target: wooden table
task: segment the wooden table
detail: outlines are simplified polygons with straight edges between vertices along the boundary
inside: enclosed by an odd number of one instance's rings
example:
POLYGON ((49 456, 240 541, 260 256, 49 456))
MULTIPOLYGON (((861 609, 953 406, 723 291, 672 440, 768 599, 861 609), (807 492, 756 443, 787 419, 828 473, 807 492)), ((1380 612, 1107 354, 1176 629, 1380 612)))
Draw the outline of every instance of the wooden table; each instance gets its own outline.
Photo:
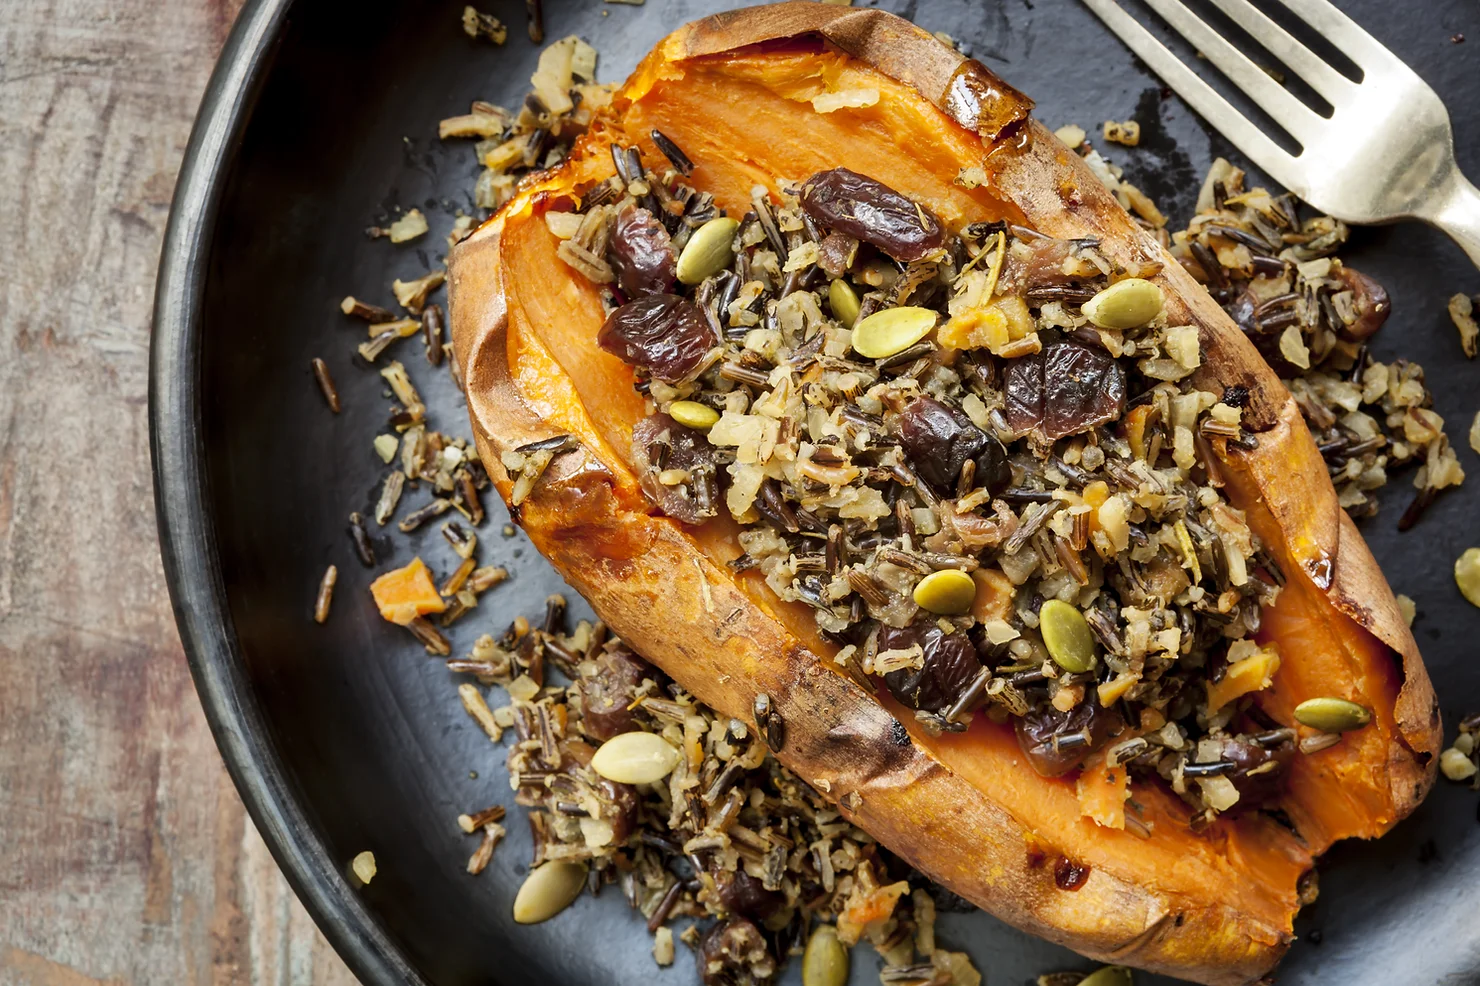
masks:
POLYGON ((200 95, 240 0, 40 0, 0 4, 0 240, 5 258, 0 293, 0 985, 354 983, 290 891, 247 817, 208 732, 177 637, 156 545, 146 412, 149 329, 156 267, 175 177, 200 95))

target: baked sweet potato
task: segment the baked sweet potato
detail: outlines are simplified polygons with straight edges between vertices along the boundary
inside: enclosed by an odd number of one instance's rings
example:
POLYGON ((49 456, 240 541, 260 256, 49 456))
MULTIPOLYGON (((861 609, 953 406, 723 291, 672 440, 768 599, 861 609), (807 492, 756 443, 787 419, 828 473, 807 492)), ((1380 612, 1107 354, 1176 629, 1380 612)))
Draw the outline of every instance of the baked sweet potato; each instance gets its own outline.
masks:
POLYGON ((978 64, 886 12, 786 2, 712 17, 678 29, 647 57, 563 165, 528 182, 500 212, 453 251, 450 268, 453 331, 480 456, 522 528, 613 629, 698 698, 724 714, 751 721, 756 696, 764 692, 785 727, 778 757, 883 843, 932 878, 1012 924, 1091 956, 1214 984, 1251 982, 1269 971, 1286 948, 1314 860, 1339 838, 1380 836, 1421 802, 1432 780, 1441 729, 1436 701, 1413 639, 1362 537, 1338 505, 1323 460, 1287 391, 1208 293, 1122 210, 1080 160, 1029 116, 1030 102, 978 64), (837 644, 820 633, 809 607, 780 599, 756 572, 736 573, 738 525, 724 514, 694 526, 664 515, 643 491, 632 430, 652 412, 630 365, 597 344, 606 314, 599 289, 560 259, 544 214, 570 205, 613 173, 612 145, 637 147, 645 161, 662 162, 655 129, 686 151, 694 166, 684 180, 734 217, 750 210, 753 185, 771 190, 841 164, 909 195, 951 229, 1000 218, 1063 240, 1092 237, 1117 268, 1144 271, 1161 289, 1172 324, 1196 326, 1203 358, 1193 382, 1205 391, 1247 390, 1243 421, 1255 440, 1215 446, 1224 489, 1286 577, 1277 603, 1264 609, 1260 639, 1276 641, 1283 657, 1270 685, 1249 698, 1266 720, 1292 726, 1294 706, 1313 696, 1342 696, 1371 710, 1371 723, 1326 749, 1294 757, 1277 812, 1247 812, 1202 822, 1170 791, 1153 783, 1135 788, 1135 804, 1150 834, 1118 827, 1125 776, 1044 778, 1030 765, 1010 727, 979 715, 967 731, 936 734, 835 667, 837 644), (815 95, 872 91, 877 94, 819 111, 815 95), (956 181, 965 167, 982 167, 983 183, 956 181), (535 444, 540 470, 515 469, 535 444))

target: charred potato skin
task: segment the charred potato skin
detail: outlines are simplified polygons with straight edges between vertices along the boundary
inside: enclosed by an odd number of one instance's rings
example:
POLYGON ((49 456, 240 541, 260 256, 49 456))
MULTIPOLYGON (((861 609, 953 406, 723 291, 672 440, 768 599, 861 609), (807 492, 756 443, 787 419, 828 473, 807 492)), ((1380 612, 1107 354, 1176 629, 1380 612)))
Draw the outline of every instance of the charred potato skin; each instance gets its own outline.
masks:
MULTIPOLYGON (((455 249, 449 262, 454 349, 463 371, 477 448, 507 501, 514 481, 500 466, 499 453, 561 433, 576 433, 582 444, 554 460, 528 499, 512 512, 531 540, 621 636, 715 710, 748 721, 756 694, 766 692, 789 727, 779 759, 819 790, 840 798, 843 812, 917 868, 1011 924, 1100 960, 1127 963, 1212 984, 1252 983, 1273 967, 1290 942, 1289 929, 1259 922, 1221 902, 1139 886, 1096 868, 1079 891, 1066 894, 1027 848, 1036 840, 1013 816, 907 739, 878 700, 830 669, 704 552, 681 524, 653 514, 629 470, 604 442, 578 401, 551 416, 545 394, 531 394, 520 361, 559 375, 559 365, 533 341, 512 331, 501 244, 506 223, 525 220, 538 205, 605 176, 577 152, 572 162, 527 184, 506 208, 455 249)), ((1337 500, 1318 451, 1287 391, 1214 301, 1121 208, 1072 153, 1027 115, 1032 104, 986 70, 907 22, 882 12, 802 2, 720 14, 683 27, 655 47, 616 102, 636 98, 664 64, 770 43, 832 45, 913 88, 962 126, 1000 144, 988 165, 1028 223, 1055 237, 1100 236, 1106 252, 1126 265, 1158 264, 1171 318, 1199 326, 1205 354, 1203 389, 1247 386, 1258 450, 1229 453, 1224 462, 1258 533, 1275 549, 1290 578, 1311 578, 1332 606, 1393 650, 1403 672, 1390 760, 1395 817, 1381 821, 1384 829, 1417 807, 1433 780, 1440 735, 1437 705, 1415 643, 1374 560, 1337 500)), ((599 125, 583 141, 601 142, 599 125)))

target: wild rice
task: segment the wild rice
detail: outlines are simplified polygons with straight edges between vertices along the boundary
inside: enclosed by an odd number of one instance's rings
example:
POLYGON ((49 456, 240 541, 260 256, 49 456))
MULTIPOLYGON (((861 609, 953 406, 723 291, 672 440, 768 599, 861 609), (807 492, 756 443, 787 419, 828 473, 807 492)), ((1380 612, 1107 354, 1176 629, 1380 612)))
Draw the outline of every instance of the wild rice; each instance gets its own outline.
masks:
POLYGON ((333 593, 338 577, 337 567, 331 564, 326 569, 320 583, 316 597, 314 612, 314 618, 317 623, 324 624, 328 618, 332 601, 333 593))

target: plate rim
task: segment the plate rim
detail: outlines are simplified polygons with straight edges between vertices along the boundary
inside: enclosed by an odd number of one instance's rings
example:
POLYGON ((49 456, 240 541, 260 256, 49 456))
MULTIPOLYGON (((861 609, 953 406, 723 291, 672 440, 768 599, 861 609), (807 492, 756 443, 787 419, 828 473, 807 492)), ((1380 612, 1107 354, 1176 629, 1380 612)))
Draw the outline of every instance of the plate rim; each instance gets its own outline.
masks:
POLYGON ((295 0, 247 0, 230 32, 204 92, 181 163, 162 246, 155 293, 149 363, 149 432, 157 530, 166 583, 185 655, 206 720, 237 791, 277 865, 321 932, 361 982, 374 986, 428 986, 353 887, 304 812, 248 680, 242 650, 228 606, 206 468, 200 391, 205 283, 221 201, 256 102, 295 0))

